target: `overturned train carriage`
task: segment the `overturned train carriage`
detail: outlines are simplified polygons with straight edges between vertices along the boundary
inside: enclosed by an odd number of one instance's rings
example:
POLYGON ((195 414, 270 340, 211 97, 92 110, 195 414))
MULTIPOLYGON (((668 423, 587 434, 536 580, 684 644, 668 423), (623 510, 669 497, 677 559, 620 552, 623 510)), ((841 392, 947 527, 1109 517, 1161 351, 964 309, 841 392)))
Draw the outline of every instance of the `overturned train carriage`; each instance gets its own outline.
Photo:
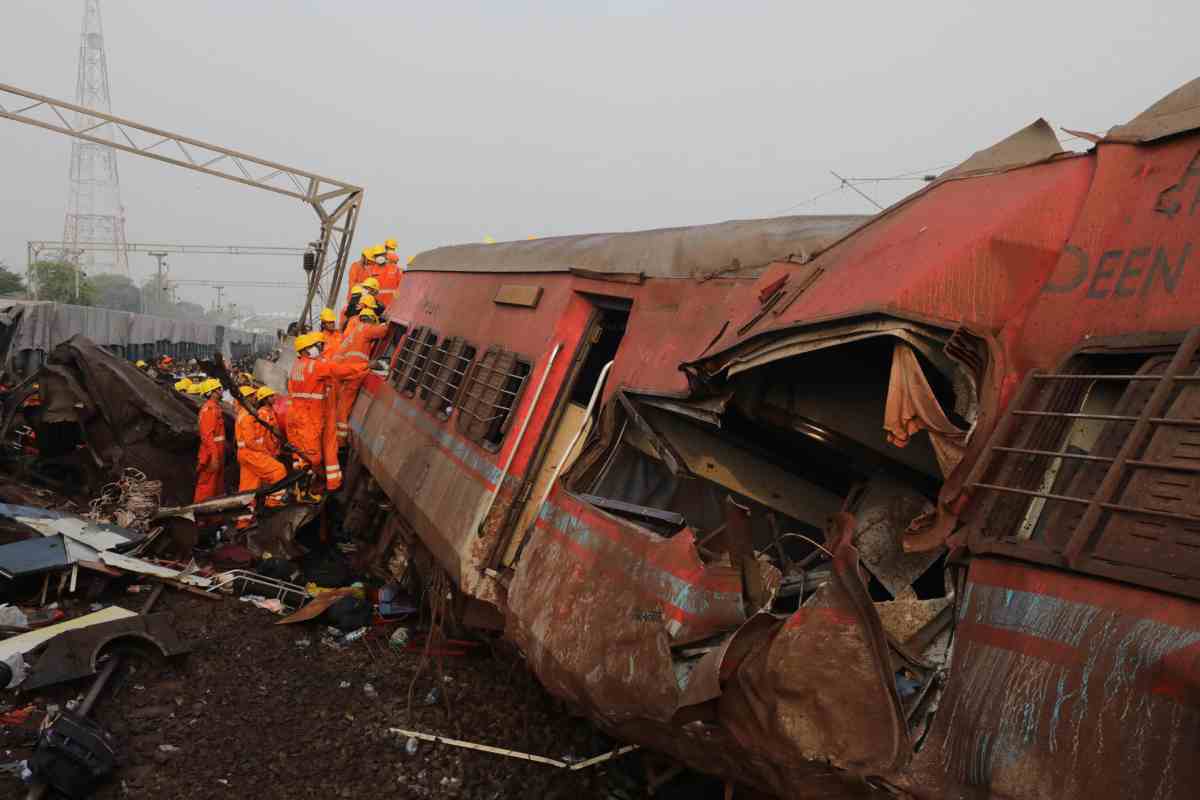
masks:
POLYGON ((905 792, 920 797, 1191 797, 1200 781, 1200 275, 1192 262, 1200 225, 1200 86, 1194 82, 1102 138, 1086 153, 1065 153, 1041 120, 976 156, 875 218, 797 217, 690 228, 436 249, 416 258, 388 315, 393 326, 352 414, 352 511, 377 491, 395 508, 372 551, 386 562, 416 552, 450 573, 476 622, 504 627, 546 687, 622 739, 643 743, 694 767, 788 797, 837 797, 905 792))

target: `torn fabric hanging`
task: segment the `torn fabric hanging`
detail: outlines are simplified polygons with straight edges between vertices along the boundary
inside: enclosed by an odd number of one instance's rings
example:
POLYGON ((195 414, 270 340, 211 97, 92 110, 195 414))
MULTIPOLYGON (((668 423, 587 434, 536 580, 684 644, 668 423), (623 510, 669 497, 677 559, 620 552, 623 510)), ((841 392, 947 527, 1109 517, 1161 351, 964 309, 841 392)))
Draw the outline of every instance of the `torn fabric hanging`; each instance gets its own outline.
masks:
POLYGON ((913 349, 905 343, 897 342, 894 348, 885 412, 884 425, 889 443, 897 447, 906 447, 914 434, 924 430, 928 432, 943 476, 948 476, 963 458, 968 431, 959 428, 949 419, 935 396, 913 349))

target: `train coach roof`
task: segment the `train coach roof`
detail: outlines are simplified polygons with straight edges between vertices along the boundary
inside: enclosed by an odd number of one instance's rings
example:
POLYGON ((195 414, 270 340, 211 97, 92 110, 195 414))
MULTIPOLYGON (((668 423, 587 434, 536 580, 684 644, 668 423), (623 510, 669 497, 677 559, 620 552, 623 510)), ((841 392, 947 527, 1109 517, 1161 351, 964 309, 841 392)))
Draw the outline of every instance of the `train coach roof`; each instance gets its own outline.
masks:
POLYGON ((681 278, 703 275, 732 268, 751 270, 790 256, 810 258, 870 218, 863 215, 802 215, 754 220, 737 220, 697 226, 657 229, 637 232, 588 234, 486 244, 457 245, 441 247, 418 254, 406 268, 410 271, 477 272, 559 272, 578 270, 605 273, 642 273, 648 277, 681 278))

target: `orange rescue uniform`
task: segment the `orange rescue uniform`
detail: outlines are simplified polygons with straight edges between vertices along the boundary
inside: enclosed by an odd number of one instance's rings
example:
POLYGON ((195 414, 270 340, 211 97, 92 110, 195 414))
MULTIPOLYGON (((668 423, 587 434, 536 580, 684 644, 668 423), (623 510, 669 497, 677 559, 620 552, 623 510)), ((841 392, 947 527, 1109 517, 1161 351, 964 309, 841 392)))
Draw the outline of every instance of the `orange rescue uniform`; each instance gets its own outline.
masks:
POLYGON ((218 394, 214 393, 205 401, 200 410, 198 419, 200 440, 196 471, 196 484, 193 502, 198 503, 224 495, 225 426, 218 394))
POLYGON ((348 378, 359 372, 365 375, 366 367, 351 363, 339 364, 324 358, 314 358, 299 353, 289 376, 288 387, 289 400, 287 434, 289 441, 319 476, 323 475, 328 489, 332 491, 341 487, 342 475, 337 459, 336 406, 331 388, 335 379, 348 378))
POLYGON ((360 316, 352 319, 343 333, 341 346, 333 358, 334 362, 343 365, 354 365, 360 367, 361 371, 351 377, 339 379, 336 383, 336 421, 337 441, 339 446, 347 444, 348 438, 348 419, 359 390, 365 378, 369 363, 370 354, 375 342, 387 333, 387 323, 374 324, 364 322, 360 316))
MULTIPOLYGON (((240 407, 235 428, 238 451, 237 456, 239 464, 239 492, 257 491, 261 486, 274 484, 286 477, 286 469, 274 456, 278 451, 278 445, 273 435, 259 421, 260 417, 251 414, 240 407)), ((251 525, 254 518, 253 510, 249 509, 237 519, 237 528, 244 529, 251 525)), ((277 506, 283 504, 283 491, 273 493, 267 499, 267 506, 277 506)))

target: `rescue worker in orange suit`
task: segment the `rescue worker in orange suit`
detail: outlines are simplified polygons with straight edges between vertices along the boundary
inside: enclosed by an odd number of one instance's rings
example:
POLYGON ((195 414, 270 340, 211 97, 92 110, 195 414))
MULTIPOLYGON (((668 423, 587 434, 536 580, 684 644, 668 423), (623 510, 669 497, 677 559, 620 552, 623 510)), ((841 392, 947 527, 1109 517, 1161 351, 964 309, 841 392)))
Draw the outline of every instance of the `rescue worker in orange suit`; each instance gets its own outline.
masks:
MULTIPOLYGON (((288 413, 287 434, 289 442, 297 452, 296 465, 299 469, 309 465, 318 477, 322 478, 328 491, 336 491, 342 484, 342 475, 337 457, 336 407, 331 384, 336 380, 351 377, 357 373, 365 373, 367 367, 353 363, 339 364, 321 357, 324 344, 320 331, 298 336, 295 341, 297 357, 288 379, 288 413)), ((304 499, 311 501, 320 500, 320 493, 311 485, 304 499)))
POLYGON ((399 256, 394 252, 389 252, 386 257, 387 262, 385 267, 376 277, 380 285, 380 289, 377 299, 382 310, 386 311, 392 301, 395 297, 403 275, 403 271, 399 264, 399 256))
POLYGON ((350 288, 347 297, 347 302, 351 302, 351 297, 353 293, 353 287, 361 283, 362 280, 370 274, 368 270, 372 263, 375 247, 371 246, 363 249, 360 259, 351 264, 348 271, 348 284, 350 288))
POLYGON ((361 298, 364 293, 364 289, 362 285, 357 283, 351 286, 348 304, 341 314, 341 328, 344 330, 350 321, 356 317, 360 309, 360 304, 361 298))
POLYGON ((379 322, 377 301, 371 296, 364 294, 362 301, 363 307, 358 316, 349 324, 344 332, 340 349, 331 359, 341 366, 352 365, 360 369, 351 377, 339 379, 336 384, 336 426, 338 447, 345 446, 348 441, 348 420, 356 397, 368 371, 371 352, 376 341, 387 333, 387 324, 379 322))
MULTIPOLYGON (((239 466, 239 492, 254 492, 263 486, 280 482, 286 475, 286 468, 276 459, 280 445, 268 428, 263 423, 264 419, 273 424, 273 414, 269 416, 263 414, 263 405, 274 392, 268 386, 257 390, 252 387, 242 387, 242 393, 248 402, 259 407, 254 415, 239 406, 240 412, 236 425, 237 455, 239 466)), ((251 527, 254 522, 254 510, 253 506, 237 518, 237 526, 240 531, 251 527)), ((278 507, 284 504, 283 491, 278 491, 266 496, 266 507, 278 507)))
MULTIPOLYGON (((253 415, 248 412, 242 403, 234 400, 234 415, 235 419, 234 436, 237 446, 236 454, 239 468, 239 493, 242 489, 246 471, 242 464, 241 453, 244 441, 244 420, 253 420, 253 415)), ((252 508, 245 511, 236 518, 236 526, 240 531, 250 527, 254 519, 252 508)), ((237 390, 241 397, 248 402, 252 403, 255 390, 254 386, 240 385, 237 390)))
POLYGON ((342 333, 338 330, 337 323, 337 318, 332 309, 325 307, 320 314, 320 330, 323 335, 325 343, 324 353, 326 357, 330 357, 337 350, 342 338, 342 333))
POLYGON ((277 396, 276 392, 268 386, 262 386, 256 393, 255 398, 258 405, 257 417, 265 426, 267 433, 264 443, 270 456, 277 459, 282 449, 282 442, 272 431, 281 431, 272 398, 277 396))
POLYGON ((199 503, 224 494, 225 428, 223 412, 220 405, 221 383, 216 379, 208 379, 202 385, 205 400, 199 412, 199 425, 200 443, 196 471, 196 484, 193 502, 199 503))

